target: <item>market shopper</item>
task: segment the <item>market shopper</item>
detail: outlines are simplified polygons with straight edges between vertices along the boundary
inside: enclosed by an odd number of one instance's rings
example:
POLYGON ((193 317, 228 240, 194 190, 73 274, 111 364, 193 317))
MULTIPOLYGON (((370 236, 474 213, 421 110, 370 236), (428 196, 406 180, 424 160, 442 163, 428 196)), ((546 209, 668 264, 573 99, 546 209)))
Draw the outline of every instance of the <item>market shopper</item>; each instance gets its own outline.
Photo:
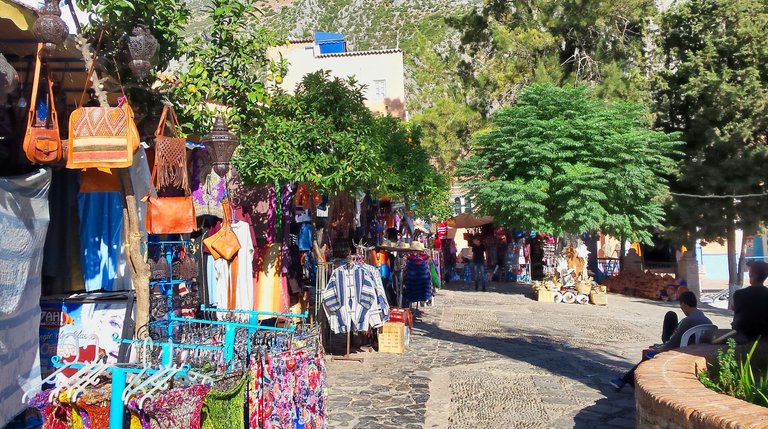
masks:
POLYGON ((731 326, 737 333, 736 342, 752 342, 759 337, 768 338, 768 289, 764 284, 768 274, 768 263, 760 261, 752 261, 747 264, 749 268, 749 276, 750 286, 735 292, 733 298, 733 306, 734 314, 731 326))
POLYGON ((475 291, 479 290, 479 285, 482 284, 482 290, 486 292, 486 285, 485 254, 486 249, 478 237, 474 237, 472 244, 472 262, 475 291))
MULTIPOLYGON (((652 347, 650 353, 645 353, 641 362, 651 358, 658 353, 679 348, 681 344, 682 337, 685 332, 691 328, 702 325, 708 324, 712 324, 711 320, 700 310, 697 307, 698 304, 696 295, 690 291, 685 291, 679 297, 679 305, 686 317, 681 320, 674 329, 671 335, 668 334, 677 319, 676 313, 670 311, 665 315, 662 339, 665 343, 652 347)), ((609 383, 619 391, 627 384, 634 386, 634 375, 637 368, 640 364, 637 364, 620 378, 612 379, 609 383)))

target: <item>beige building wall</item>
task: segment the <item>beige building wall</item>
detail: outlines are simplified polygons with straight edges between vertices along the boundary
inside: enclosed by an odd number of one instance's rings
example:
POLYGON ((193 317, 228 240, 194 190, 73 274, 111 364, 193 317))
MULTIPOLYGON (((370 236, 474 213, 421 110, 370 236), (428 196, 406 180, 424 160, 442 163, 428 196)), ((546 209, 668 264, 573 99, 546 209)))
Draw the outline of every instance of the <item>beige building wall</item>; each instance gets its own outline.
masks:
POLYGON ((306 74, 321 70, 329 71, 332 77, 346 78, 353 77, 361 84, 365 85, 366 104, 373 113, 388 114, 406 120, 405 94, 403 52, 399 49, 350 52, 321 55, 317 46, 311 41, 298 41, 285 46, 269 48, 267 57, 278 62, 281 57, 289 63, 288 72, 281 82, 272 84, 290 93, 294 92, 297 85, 306 74))

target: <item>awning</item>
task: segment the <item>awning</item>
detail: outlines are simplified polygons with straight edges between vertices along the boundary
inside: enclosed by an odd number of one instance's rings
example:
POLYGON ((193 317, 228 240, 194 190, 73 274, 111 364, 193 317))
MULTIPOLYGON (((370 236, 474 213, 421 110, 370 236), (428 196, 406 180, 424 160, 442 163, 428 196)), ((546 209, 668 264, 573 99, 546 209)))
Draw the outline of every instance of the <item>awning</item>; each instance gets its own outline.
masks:
POLYGON ((34 12, 11 0, 0 0, 0 16, 11 21, 19 30, 26 31, 32 26, 36 18, 34 12))
POLYGON ((473 228, 478 227, 484 225, 493 223, 494 219, 492 216, 477 217, 471 214, 466 213, 460 214, 451 219, 447 220, 448 227, 457 228, 473 228))

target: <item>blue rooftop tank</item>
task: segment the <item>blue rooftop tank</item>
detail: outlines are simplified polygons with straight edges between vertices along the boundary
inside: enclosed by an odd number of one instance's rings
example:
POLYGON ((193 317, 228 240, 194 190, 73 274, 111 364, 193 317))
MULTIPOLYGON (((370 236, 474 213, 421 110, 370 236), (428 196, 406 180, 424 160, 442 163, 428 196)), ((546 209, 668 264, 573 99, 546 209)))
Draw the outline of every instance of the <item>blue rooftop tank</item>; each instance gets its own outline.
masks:
POLYGON ((314 38, 315 44, 319 46, 320 50, 320 54, 329 54, 346 52, 346 42, 343 34, 339 33, 334 33, 315 31, 314 34, 314 38))

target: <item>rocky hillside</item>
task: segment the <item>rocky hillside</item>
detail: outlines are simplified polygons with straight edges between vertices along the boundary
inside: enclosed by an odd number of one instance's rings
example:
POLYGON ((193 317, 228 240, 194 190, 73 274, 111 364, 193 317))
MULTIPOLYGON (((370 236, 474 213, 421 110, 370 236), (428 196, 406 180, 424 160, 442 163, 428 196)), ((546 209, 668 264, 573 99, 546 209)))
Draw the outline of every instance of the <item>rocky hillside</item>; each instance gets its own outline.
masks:
MULTIPOLYGON (((405 53, 407 87, 410 111, 417 111, 429 106, 434 99, 443 96, 455 78, 455 66, 457 58, 458 33, 448 27, 446 18, 460 15, 481 4, 483 0, 256 0, 264 15, 258 24, 274 29, 289 38, 310 37, 315 30, 344 33, 347 39, 349 48, 353 50, 368 50, 400 47, 405 53)), ((190 0, 190 6, 195 10, 204 10, 205 0, 190 0)), ((192 27, 201 30, 206 19, 203 14, 192 13, 200 18, 192 27)))

